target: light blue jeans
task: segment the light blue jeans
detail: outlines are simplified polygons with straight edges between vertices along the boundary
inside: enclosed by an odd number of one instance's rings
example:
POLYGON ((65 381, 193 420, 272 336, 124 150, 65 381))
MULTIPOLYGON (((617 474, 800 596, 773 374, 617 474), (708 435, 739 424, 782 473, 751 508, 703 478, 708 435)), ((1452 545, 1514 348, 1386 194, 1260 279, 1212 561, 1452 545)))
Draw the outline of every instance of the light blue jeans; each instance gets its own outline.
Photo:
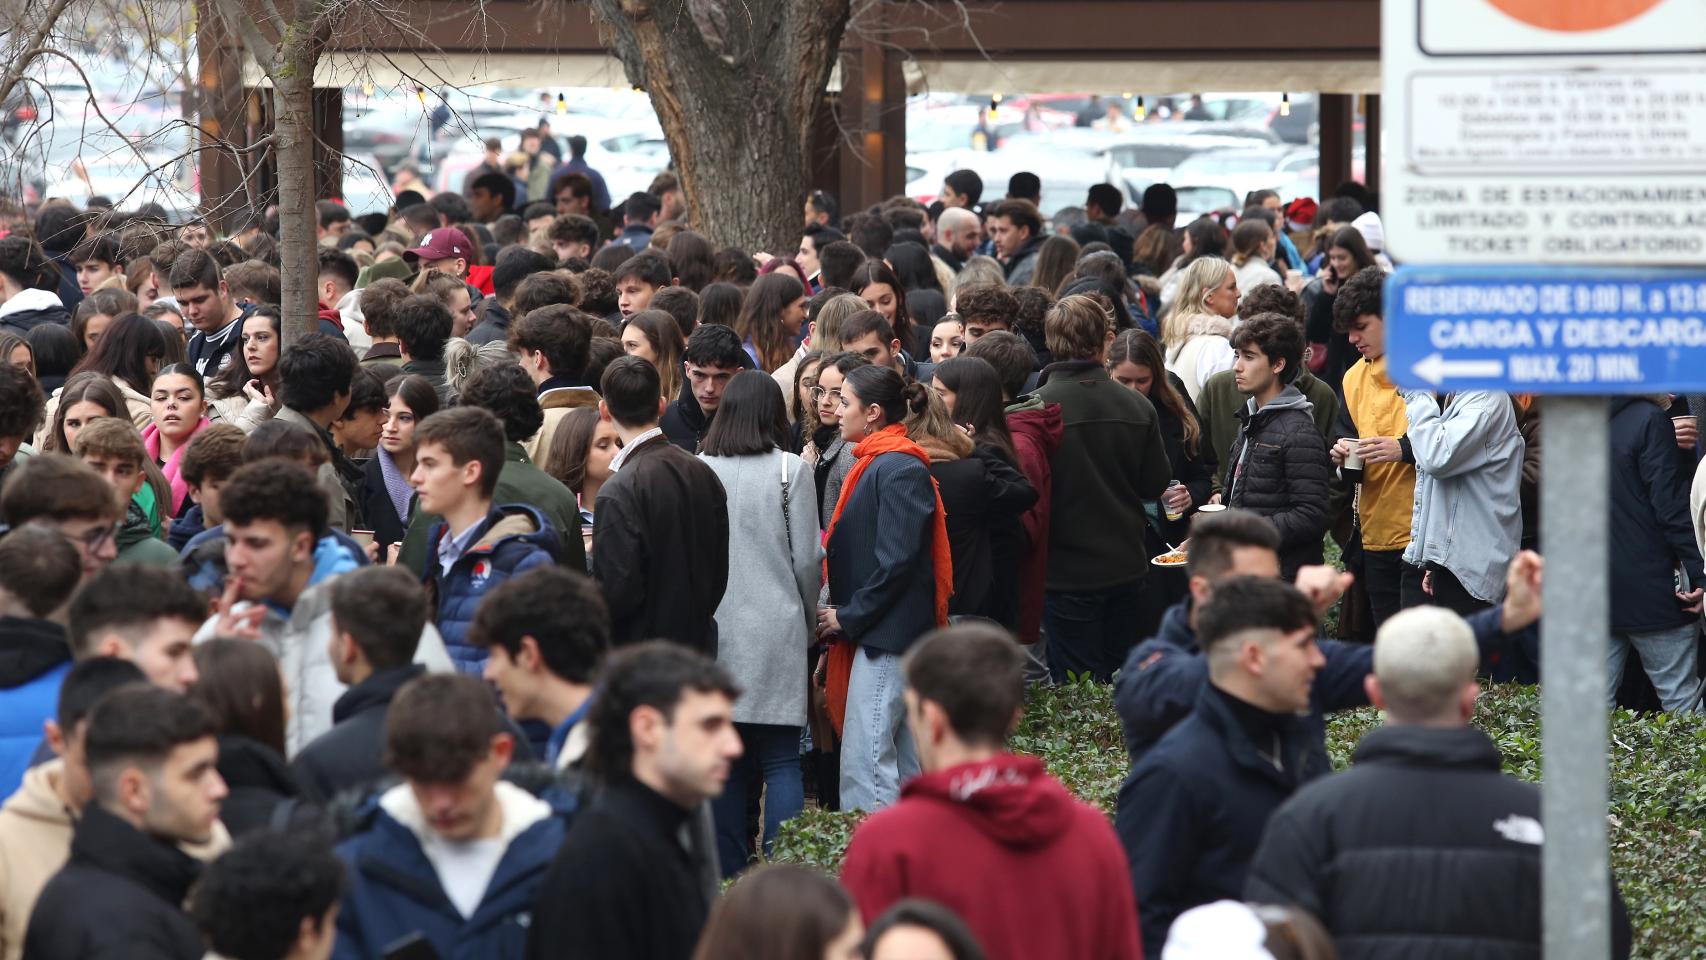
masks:
POLYGON ((1697 671, 1697 625, 1691 623, 1682 627, 1643 633, 1614 633, 1611 637, 1609 656, 1608 696, 1613 704, 1622 679, 1630 647, 1635 648, 1666 712, 1695 711, 1699 706, 1700 682, 1697 671))
POLYGON ((850 678, 840 758, 840 809, 873 812, 897 801, 901 784, 922 771, 907 724, 899 655, 863 648, 856 652, 850 678))

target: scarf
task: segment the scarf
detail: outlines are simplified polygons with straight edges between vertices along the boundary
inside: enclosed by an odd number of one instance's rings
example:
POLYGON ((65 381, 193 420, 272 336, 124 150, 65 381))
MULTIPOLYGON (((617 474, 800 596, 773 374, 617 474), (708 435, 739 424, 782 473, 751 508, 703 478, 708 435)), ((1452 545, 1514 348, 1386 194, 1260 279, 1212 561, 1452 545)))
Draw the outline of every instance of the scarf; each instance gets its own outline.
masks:
MULTIPOLYGON (((189 486, 182 476, 181 468, 183 455, 191 439, 208 426, 210 422, 205 416, 199 419, 191 433, 174 451, 161 468, 170 486, 171 502, 162 506, 161 513, 163 517, 175 517, 179 509, 189 496, 189 486)), ((152 422, 141 432, 148 456, 158 463, 162 440, 158 426, 152 422)))
MULTIPOLYGON (((852 448, 856 460, 844 481, 824 537, 827 545, 857 484, 866 469, 878 456, 889 453, 900 453, 912 456, 928 466, 931 460, 924 450, 907 437, 905 427, 900 424, 892 424, 865 438, 852 448)), ((931 557, 935 587, 934 619, 938 627, 946 626, 949 600, 953 592, 952 561, 945 521, 945 511, 935 481, 931 479, 936 501, 932 522, 931 557)), ((838 736, 843 729, 847 695, 857 642, 843 636, 835 641, 830 648, 826 668, 826 690, 829 713, 838 736)), ((826 581, 828 574, 827 558, 824 567, 826 581)))
POLYGON ((386 492, 401 524, 406 527, 409 522, 409 510, 414 491, 407 478, 402 475, 388 451, 381 447, 376 451, 386 492))

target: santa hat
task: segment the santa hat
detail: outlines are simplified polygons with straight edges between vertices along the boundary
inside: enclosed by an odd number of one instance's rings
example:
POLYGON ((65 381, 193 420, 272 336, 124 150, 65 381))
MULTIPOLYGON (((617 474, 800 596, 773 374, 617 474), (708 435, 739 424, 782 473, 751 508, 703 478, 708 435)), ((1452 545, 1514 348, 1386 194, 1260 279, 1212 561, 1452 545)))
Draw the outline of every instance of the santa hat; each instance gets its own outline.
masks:
POLYGON ((1311 229, 1319 208, 1315 200, 1307 197, 1301 197, 1294 200, 1284 208, 1288 228, 1294 232, 1302 232, 1311 229))
POLYGON ((1369 210, 1353 220, 1351 226, 1358 231, 1371 251, 1379 254, 1384 248, 1384 230, 1377 213, 1369 210))

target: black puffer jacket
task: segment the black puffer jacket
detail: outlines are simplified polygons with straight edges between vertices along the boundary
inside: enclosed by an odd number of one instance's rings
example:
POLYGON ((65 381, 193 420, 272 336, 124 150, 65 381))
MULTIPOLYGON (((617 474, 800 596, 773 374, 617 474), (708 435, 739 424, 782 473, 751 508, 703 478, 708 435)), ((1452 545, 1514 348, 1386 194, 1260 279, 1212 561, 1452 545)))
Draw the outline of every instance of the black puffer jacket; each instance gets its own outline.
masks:
MULTIPOLYGON (((1491 740, 1478 730, 1387 726, 1368 733, 1357 747, 1352 769, 1302 788, 1273 814, 1250 867, 1245 893, 1247 901, 1297 905, 1320 919, 1329 929, 1344 960, 1450 957, 1468 960, 1511 960, 1540 957, 1542 832, 1539 788, 1502 775, 1500 754, 1491 740)), ((1613 883, 1613 957, 1624 958, 1630 953, 1630 926, 1613 883)))
POLYGON ((1300 566, 1323 562, 1322 543, 1329 522, 1328 499, 1332 468, 1324 440, 1311 415, 1311 404, 1295 386, 1288 386, 1275 399, 1257 411, 1250 402, 1237 414, 1242 426, 1230 449, 1226 504, 1266 516, 1278 529, 1281 537, 1280 558, 1284 577, 1290 581, 1300 566))

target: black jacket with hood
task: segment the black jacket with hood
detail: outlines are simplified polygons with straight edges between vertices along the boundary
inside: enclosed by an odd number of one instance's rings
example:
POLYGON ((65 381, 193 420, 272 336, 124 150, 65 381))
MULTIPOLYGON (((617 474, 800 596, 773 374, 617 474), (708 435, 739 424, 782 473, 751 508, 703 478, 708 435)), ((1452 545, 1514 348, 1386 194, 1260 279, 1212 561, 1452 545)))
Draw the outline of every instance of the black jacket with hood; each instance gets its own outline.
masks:
POLYGON ((1276 398, 1258 410, 1252 398, 1238 414, 1241 426, 1228 454, 1226 505, 1252 510, 1270 520, 1280 532, 1282 574, 1289 582, 1301 566, 1323 563, 1323 539, 1329 523, 1328 496, 1333 469, 1324 439, 1313 421, 1311 404, 1294 385, 1288 385, 1276 398))
POLYGON ((70 312, 54 292, 31 288, 24 290, 0 306, 0 332, 9 332, 24 336, 37 326, 53 323, 69 327, 71 320, 70 312))
POLYGON ((1706 574, 1690 517, 1689 479, 1678 470, 1675 433, 1667 412, 1648 398, 1636 396, 1614 399, 1611 408, 1610 431, 1611 457, 1608 504, 1612 531, 1610 563, 1610 628, 1617 633, 1653 632, 1684 626, 1699 619, 1675 599, 1674 572, 1680 563, 1688 580, 1683 589, 1706 586, 1706 574))

